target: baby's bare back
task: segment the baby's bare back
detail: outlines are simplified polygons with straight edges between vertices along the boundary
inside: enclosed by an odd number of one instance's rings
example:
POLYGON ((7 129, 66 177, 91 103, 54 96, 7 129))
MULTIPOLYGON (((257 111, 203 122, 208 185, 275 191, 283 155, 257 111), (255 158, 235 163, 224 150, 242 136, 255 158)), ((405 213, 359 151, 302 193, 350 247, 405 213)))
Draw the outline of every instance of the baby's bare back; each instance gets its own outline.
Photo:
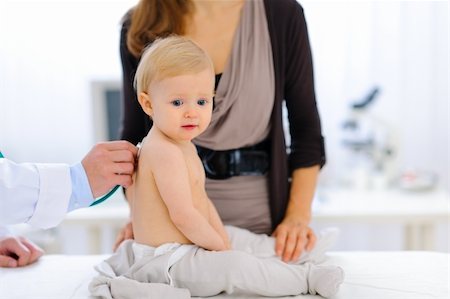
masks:
MULTIPOLYGON (((155 178, 154 171, 163 165, 157 165, 162 162, 155 158, 154 151, 164 151, 165 146, 165 142, 150 140, 146 140, 141 149, 138 166, 135 177, 134 192, 134 198, 132 204, 132 219, 135 241, 139 243, 155 247, 165 243, 169 243, 192 244, 192 242, 184 236, 171 219, 169 211, 162 197, 158 183, 155 178)), ((204 173, 201 162, 193 145, 180 148, 185 159, 188 175, 191 197, 195 208, 207 219, 209 218, 207 196, 204 189, 205 181, 204 173)), ((170 188, 177 188, 178 182, 174 179, 173 184, 170 182, 170 188)), ((182 164, 179 169, 172 169, 173 172, 180 171, 182 164)), ((170 155, 170 149, 166 153, 170 155)))

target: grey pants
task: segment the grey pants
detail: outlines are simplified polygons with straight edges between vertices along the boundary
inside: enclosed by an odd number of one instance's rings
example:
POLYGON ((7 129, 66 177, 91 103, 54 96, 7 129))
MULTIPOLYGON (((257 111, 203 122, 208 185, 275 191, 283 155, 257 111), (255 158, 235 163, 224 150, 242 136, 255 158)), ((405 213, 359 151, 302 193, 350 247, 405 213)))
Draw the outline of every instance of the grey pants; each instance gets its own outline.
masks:
MULTIPOLYGON (((265 235, 258 235, 242 229, 226 226, 229 235, 233 250, 216 252, 198 248, 188 251, 183 257, 170 267, 169 271, 174 286, 180 288, 186 288, 190 290, 192 296, 212 296, 224 292, 231 293, 235 291, 249 292, 264 296, 286 296, 310 293, 328 296, 327 286, 323 284, 330 280, 335 280, 337 274, 342 280, 342 271, 339 267, 325 266, 317 266, 312 263, 324 252, 301 258, 297 263, 287 264, 274 255, 275 239, 265 235)), ((330 286, 330 293, 336 292, 336 286, 330 286)))

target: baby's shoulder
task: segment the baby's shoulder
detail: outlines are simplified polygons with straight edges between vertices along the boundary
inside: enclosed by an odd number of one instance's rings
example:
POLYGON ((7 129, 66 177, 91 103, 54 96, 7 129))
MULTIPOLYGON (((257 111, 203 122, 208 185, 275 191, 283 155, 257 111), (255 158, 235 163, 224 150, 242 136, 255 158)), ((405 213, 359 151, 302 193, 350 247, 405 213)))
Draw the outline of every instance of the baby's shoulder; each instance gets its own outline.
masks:
POLYGON ((150 162, 157 163, 167 162, 168 161, 180 159, 184 156, 179 146, 167 140, 156 139, 154 140, 149 140, 142 146, 139 159, 144 159, 150 162))

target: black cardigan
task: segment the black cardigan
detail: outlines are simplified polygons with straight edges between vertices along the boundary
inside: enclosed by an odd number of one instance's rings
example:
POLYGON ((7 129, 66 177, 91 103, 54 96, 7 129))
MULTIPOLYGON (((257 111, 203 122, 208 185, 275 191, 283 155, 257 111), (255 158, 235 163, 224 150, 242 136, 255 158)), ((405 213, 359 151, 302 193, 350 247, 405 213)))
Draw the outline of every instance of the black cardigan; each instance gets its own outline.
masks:
MULTIPOLYGON (((264 0, 268 26, 272 46, 275 81, 275 98, 271 121, 271 157, 270 184, 269 188, 271 217, 273 229, 277 226, 284 217, 289 197, 289 176, 292 171, 299 168, 317 165, 323 166, 325 162, 325 155, 323 138, 321 134, 321 126, 315 98, 314 83, 311 53, 306 24, 302 7, 294 0, 264 0), (285 99, 290 127, 291 143, 289 156, 286 152, 285 140, 282 122, 282 103, 285 99)), ((148 116, 141 110, 132 84, 139 60, 130 53, 126 45, 126 36, 131 19, 126 18, 122 27, 120 45, 123 73, 123 109, 121 138, 136 144, 144 138, 150 129, 152 124, 148 116)))

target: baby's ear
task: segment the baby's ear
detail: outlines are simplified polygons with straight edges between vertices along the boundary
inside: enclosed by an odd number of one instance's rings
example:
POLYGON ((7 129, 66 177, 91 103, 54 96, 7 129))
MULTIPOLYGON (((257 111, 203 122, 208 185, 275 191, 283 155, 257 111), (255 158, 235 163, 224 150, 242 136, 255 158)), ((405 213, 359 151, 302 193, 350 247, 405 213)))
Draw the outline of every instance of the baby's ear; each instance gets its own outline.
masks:
POLYGON ((151 117, 153 113, 153 110, 149 95, 147 93, 143 92, 141 92, 138 96, 138 100, 144 112, 151 117))

